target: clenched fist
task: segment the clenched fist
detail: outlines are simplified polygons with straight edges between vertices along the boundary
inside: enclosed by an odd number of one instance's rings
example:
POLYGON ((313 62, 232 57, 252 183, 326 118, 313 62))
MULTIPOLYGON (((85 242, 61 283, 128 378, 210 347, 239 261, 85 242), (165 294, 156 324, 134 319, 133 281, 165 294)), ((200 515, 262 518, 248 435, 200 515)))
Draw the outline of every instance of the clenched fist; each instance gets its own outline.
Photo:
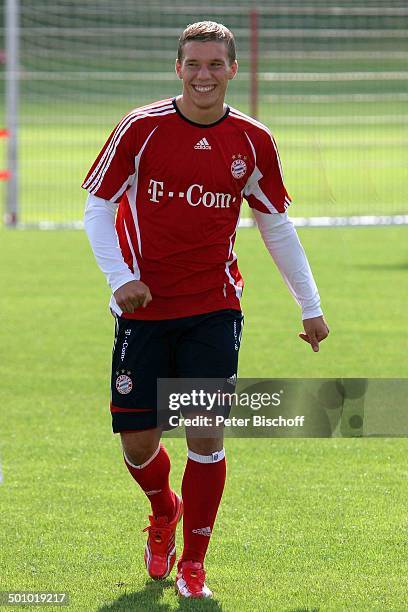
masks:
POLYGON ((144 309, 152 299, 152 297, 148 286, 141 281, 134 280, 124 284, 115 291, 113 295, 118 305, 123 312, 132 313, 141 305, 144 309))

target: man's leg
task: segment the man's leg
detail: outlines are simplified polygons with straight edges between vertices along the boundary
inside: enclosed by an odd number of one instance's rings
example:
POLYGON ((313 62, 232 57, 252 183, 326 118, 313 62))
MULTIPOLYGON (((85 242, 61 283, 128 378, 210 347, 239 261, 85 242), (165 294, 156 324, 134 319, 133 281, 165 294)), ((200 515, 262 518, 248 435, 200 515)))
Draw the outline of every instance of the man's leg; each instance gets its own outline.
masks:
POLYGON ((154 517, 166 516, 169 522, 173 519, 175 512, 175 495, 169 485, 170 460, 165 447, 160 443, 161 429, 151 429, 139 432, 133 431, 121 432, 121 436, 125 465, 134 479, 140 486, 149 499, 154 517))
POLYGON ((112 363, 111 398, 112 425, 114 433, 120 433, 124 456, 125 465, 135 481, 139 484, 151 503, 152 513, 149 517, 149 524, 145 530, 149 533, 145 551, 145 562, 149 575, 155 579, 165 578, 170 572, 174 564, 176 552, 175 547, 175 533, 177 524, 182 515, 182 501, 171 489, 169 484, 170 460, 164 447, 160 444, 161 432, 157 425, 157 378, 170 376, 170 350, 167 339, 165 322, 128 320, 117 317, 116 322, 116 329, 112 363))
POLYGON ((188 456, 182 483, 182 494, 185 511, 183 525, 184 547, 180 562, 189 561, 198 562, 203 564, 223 492, 226 478, 226 464, 222 433, 215 438, 195 438, 195 431, 186 428, 186 434, 188 450, 188 456))
MULTIPOLYGON (((223 443, 223 428, 210 428, 208 438, 202 430, 198 438, 196 428, 186 428, 188 456, 182 483, 182 494, 184 506, 183 532, 184 538, 184 549, 178 564, 178 574, 176 580, 176 587, 180 595, 187 597, 210 597, 212 593, 205 583, 204 560, 223 493, 226 476, 226 464, 223 443)), ((226 379, 236 377, 243 318, 240 312, 227 310, 202 316, 198 324, 193 326, 181 339, 178 352, 178 374, 181 378, 226 379)))
POLYGON ((121 432, 121 436, 125 465, 134 479, 138 483, 149 499, 152 509, 152 513, 149 517, 149 524, 144 531, 148 531, 148 538, 145 549, 145 565, 150 576, 154 579, 162 579, 168 576, 174 564, 176 555, 175 538, 176 527, 182 515, 183 508, 181 499, 171 490, 169 482, 170 464, 170 459, 164 447, 160 442, 161 430, 153 429, 141 432, 129 431, 121 432))
MULTIPOLYGON (((202 438, 196 438, 196 431, 186 428, 186 434, 188 450, 188 457, 182 483, 182 497, 185 510, 183 525, 184 546, 182 554, 178 562, 178 571, 176 579, 176 591, 181 596, 189 598, 211 597, 212 593, 205 583, 204 559, 206 554, 224 488, 226 476, 226 465, 222 434, 216 437, 202 438)), ((213 430, 209 435, 214 435, 213 430)))

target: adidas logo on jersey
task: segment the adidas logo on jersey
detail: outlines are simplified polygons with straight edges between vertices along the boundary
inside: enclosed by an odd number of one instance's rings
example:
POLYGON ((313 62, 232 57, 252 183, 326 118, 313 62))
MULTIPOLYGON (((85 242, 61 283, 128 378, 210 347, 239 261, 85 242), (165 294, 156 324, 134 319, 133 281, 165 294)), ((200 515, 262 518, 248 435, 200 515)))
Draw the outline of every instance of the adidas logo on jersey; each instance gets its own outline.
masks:
POLYGON ((194 147, 194 149, 205 150, 211 150, 211 146, 208 142, 206 138, 204 138, 199 141, 198 141, 194 147))
POLYGON ((192 532, 196 534, 205 536, 210 537, 211 535, 211 528, 209 527, 205 527, 203 528, 193 529, 192 532))

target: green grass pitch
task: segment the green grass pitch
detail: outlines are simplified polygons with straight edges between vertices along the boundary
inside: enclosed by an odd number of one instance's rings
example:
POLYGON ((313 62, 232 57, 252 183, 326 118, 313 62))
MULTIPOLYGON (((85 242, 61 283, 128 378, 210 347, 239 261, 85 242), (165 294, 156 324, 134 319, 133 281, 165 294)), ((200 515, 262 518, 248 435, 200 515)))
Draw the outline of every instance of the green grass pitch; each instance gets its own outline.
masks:
MULTIPOLYGON (((203 610, 220 611, 403 610, 408 608, 407 518, 407 441, 399 439, 263 440, 227 440, 229 478, 207 559, 208 582, 216 597, 211 602, 177 602, 170 579, 160 584, 148 581, 142 561, 148 504, 123 467, 118 438, 111 434, 108 407, 108 377, 113 325, 107 310, 108 291, 82 232, 18 232, 0 231, 2 274, 0 345, 1 405, 1 457, 4 480, 0 487, 2 540, 0 590, 62 590, 70 593, 72 610, 169 612, 173 610, 203 610)), ((301 229, 300 233, 320 288, 331 334, 317 355, 296 336, 300 328, 299 310, 283 285, 255 229, 241 230, 237 242, 237 251, 246 282, 243 302, 246 318, 240 365, 240 376, 291 377, 407 377, 406 297, 408 286, 407 228, 301 229)), ((169 438, 167 443, 173 462, 173 483, 179 491, 185 456, 185 441, 169 438)))

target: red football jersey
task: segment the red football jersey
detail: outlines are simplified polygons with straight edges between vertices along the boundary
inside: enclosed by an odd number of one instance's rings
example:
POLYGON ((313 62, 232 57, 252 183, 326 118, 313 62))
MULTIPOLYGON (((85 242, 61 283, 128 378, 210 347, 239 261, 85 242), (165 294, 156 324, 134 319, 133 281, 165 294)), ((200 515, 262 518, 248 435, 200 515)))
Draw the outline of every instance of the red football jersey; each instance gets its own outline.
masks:
MULTIPOLYGON (((266 213, 284 212, 291 201, 284 187, 278 152, 271 134, 265 126, 233 108, 228 107, 223 117, 212 125, 201 125, 188 120, 178 110, 175 99, 168 99, 132 111, 123 118, 110 136, 86 177, 82 186, 92 194, 119 204, 116 220, 116 229, 123 258, 137 279, 142 280, 150 289, 153 299, 145 309, 139 308, 132 314, 124 313, 125 318, 156 320, 182 317, 228 308, 239 309, 243 283, 233 249, 243 196, 251 207, 266 213)), ((113 299, 113 308, 120 312, 113 299)))

